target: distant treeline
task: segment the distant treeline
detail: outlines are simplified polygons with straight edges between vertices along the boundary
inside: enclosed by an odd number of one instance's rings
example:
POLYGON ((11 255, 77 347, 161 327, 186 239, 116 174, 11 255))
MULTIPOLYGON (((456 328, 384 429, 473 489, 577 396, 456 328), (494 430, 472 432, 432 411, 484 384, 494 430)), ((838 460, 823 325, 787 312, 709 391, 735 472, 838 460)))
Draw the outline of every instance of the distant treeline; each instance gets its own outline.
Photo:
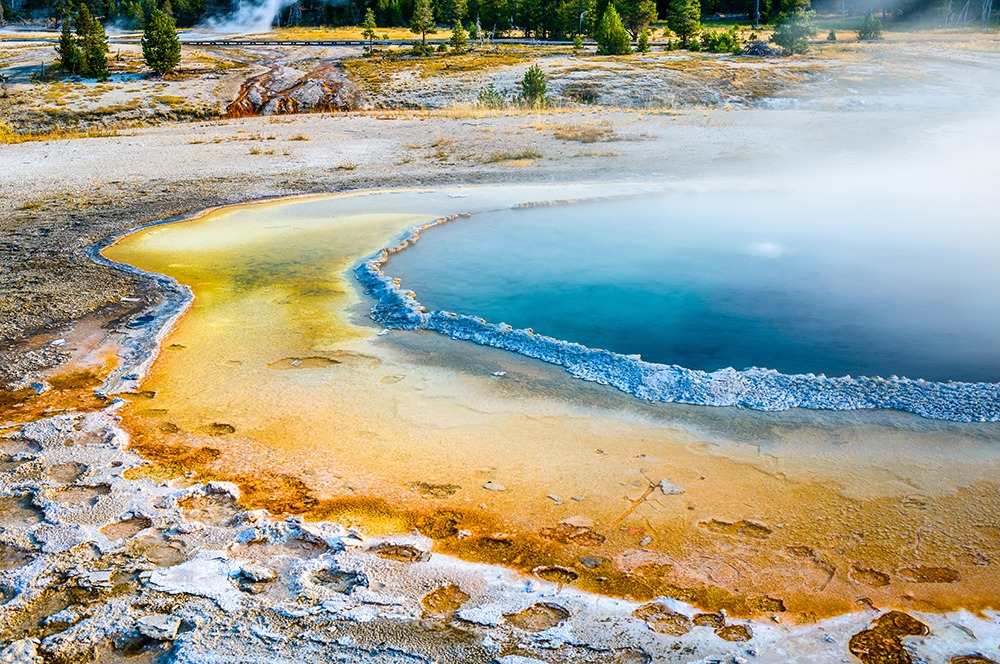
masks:
MULTIPOLYGON (((435 17, 442 26, 451 26, 458 18, 468 25, 478 20, 486 35, 503 36, 514 34, 543 39, 565 39, 591 34, 609 2, 613 1, 627 28, 631 17, 641 17, 655 2, 656 20, 665 17, 671 0, 431 0, 435 17)), ((373 9, 379 27, 408 26, 416 0, 287 0, 275 19, 275 25, 327 26, 360 25, 369 7, 373 9)), ((815 0, 812 6, 817 12, 858 17, 874 12, 886 20, 919 20, 940 25, 962 22, 981 23, 984 16, 979 10, 983 0, 815 0)), ((240 3, 253 0, 78 0, 87 5, 94 17, 108 25, 124 28, 141 28, 155 7, 173 16, 179 27, 191 27, 215 17, 224 17, 238 9, 240 3)), ((774 20, 780 13, 801 5, 801 0, 701 0, 700 9, 704 19, 753 21, 758 10, 762 23, 774 20)), ((66 0, 0 0, 0 19, 9 23, 21 21, 58 21, 63 13, 66 0)))

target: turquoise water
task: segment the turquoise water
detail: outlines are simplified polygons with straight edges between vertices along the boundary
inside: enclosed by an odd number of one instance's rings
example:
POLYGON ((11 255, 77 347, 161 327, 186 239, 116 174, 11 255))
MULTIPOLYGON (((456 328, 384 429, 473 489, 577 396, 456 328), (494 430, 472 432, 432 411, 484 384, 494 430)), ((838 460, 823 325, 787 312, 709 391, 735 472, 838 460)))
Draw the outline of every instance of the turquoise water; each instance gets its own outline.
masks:
POLYGON ((648 198, 497 211, 429 229, 415 245, 390 258, 385 274, 399 278, 427 308, 477 316, 554 337, 625 354, 640 354, 644 360, 708 371, 724 368, 764 367, 788 374, 902 376, 938 381, 1000 382, 1000 263, 994 256, 1000 235, 989 214, 890 199, 807 201, 787 192, 671 194, 648 198))

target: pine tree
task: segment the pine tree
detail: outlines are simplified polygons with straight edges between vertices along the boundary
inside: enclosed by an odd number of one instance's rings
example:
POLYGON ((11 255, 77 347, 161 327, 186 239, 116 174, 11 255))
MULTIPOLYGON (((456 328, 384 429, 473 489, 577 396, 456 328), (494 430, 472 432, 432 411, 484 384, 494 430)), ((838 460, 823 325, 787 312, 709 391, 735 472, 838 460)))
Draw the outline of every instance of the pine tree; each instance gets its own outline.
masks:
POLYGON ((671 0, 666 13, 666 20, 669 27, 681 40, 681 46, 686 47, 691 36, 699 32, 701 10, 699 0, 671 0))
POLYGON ((107 54, 108 50, 107 37, 102 24, 92 16, 86 4, 81 4, 76 19, 77 42, 82 52, 82 59, 80 67, 80 74, 86 77, 95 78, 102 81, 107 79, 110 75, 107 63, 107 54))
POLYGON ((598 46, 598 54, 605 55, 624 55, 632 52, 631 43, 629 36, 614 5, 609 4, 598 25, 595 36, 598 46))
POLYGON ((143 54, 147 65, 160 76, 167 74, 175 70, 179 64, 181 48, 174 19, 161 10, 154 10, 146 24, 141 42, 143 54))
POLYGON ((410 20, 410 30, 415 34, 421 34, 421 48, 425 53, 427 52, 426 41, 426 34, 432 34, 436 32, 433 12, 429 0, 416 0, 413 13, 410 20))
POLYGON ((637 39, 646 28, 657 19, 657 8, 656 3, 652 0, 624 0, 616 6, 620 9, 620 15, 626 28, 633 39, 637 39))
POLYGON ((547 105, 548 100, 546 96, 547 88, 546 75, 538 65, 532 65, 526 71, 522 80, 521 87, 522 89, 521 98, 524 104, 533 107, 539 107, 547 105))
POLYGON ((637 50, 642 53, 648 53, 650 49, 649 40, 649 32, 648 28, 644 28, 640 34, 637 43, 637 50))
POLYGON ((370 7, 366 10, 364 22, 361 24, 362 30, 362 34, 364 38, 368 39, 368 49, 369 53, 373 52, 373 41, 377 36, 377 25, 374 12, 370 7))
POLYGON ((467 33, 460 20, 456 20, 455 24, 453 27, 450 43, 455 52, 460 53, 465 50, 467 43, 467 33))
POLYGON ((448 5, 448 17, 455 21, 460 21, 466 15, 468 7, 467 0, 449 0, 448 5))
POLYGON ((817 29, 812 20, 815 14, 811 11, 805 11, 800 7, 791 12, 780 14, 773 33, 770 40, 782 47, 791 54, 803 54, 809 51, 809 38, 816 34, 817 29))
POLYGON ((62 18, 62 25, 60 37, 56 50, 60 58, 61 67, 66 73, 75 74, 78 72, 83 61, 83 54, 78 44, 71 31, 70 9, 68 6, 62 18))

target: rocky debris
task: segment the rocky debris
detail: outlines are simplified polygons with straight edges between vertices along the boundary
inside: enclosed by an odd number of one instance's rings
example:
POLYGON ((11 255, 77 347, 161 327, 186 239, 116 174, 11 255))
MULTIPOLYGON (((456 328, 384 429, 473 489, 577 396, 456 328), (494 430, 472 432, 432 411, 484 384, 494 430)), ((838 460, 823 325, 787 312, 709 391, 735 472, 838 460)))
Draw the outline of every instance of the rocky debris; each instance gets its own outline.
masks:
POLYGON ((491 491, 500 492, 508 490, 503 484, 495 482, 490 481, 485 483, 482 488, 491 491))
POLYGON ((273 581, 277 578, 277 571, 265 566, 253 563, 249 563, 242 566, 240 573, 247 581, 254 583, 265 583, 273 581))
POLYGON ((162 641, 174 639, 182 622, 177 616, 156 613, 142 616, 137 620, 137 628, 140 634, 149 638, 162 641))
POLYGON ((0 664, 41 664, 42 660, 37 654, 36 646, 32 640, 26 638, 14 642, 0 652, 0 664))
POLYGON ((783 55, 782 50, 772 46, 767 42, 762 40, 758 40, 747 43, 742 50, 743 55, 759 57, 778 57, 783 55))
POLYGON ((312 112, 327 112, 359 109, 361 105, 356 86, 342 68, 334 62, 327 62, 309 72, 283 65, 272 65, 267 72, 246 80, 237 97, 226 109, 226 114, 232 118, 256 115, 269 115, 312 112))
POLYGON ((154 571, 147 581, 147 585, 152 589, 169 594, 199 596, 214 600, 223 611, 238 611, 242 606, 241 594, 230 581, 241 569, 238 563, 229 559, 225 553, 220 551, 202 551, 193 559, 173 567, 154 571))
POLYGON ((658 485, 661 491, 665 495, 677 495, 685 492, 685 489, 672 483, 667 479, 662 479, 658 485))

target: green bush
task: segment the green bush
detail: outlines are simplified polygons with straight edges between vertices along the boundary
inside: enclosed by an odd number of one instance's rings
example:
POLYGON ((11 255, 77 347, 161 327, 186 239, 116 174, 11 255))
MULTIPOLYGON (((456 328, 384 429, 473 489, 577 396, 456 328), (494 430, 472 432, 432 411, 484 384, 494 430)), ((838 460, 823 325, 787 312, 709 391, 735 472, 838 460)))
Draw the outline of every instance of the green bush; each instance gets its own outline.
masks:
POLYGON ((506 93, 497 89, 491 82, 478 93, 475 106, 482 108, 497 109, 505 108, 510 104, 506 93))
POLYGON ((468 38, 467 33, 460 20, 456 20, 455 24, 453 27, 450 43, 452 48, 456 53, 460 53, 464 51, 466 47, 468 38))
POLYGON ((521 87, 521 102, 525 105, 533 107, 539 107, 547 105, 547 83, 545 74, 538 65, 532 65, 526 71, 522 80, 521 87))
POLYGON ((791 54, 803 54, 808 52, 809 48, 808 39, 816 34, 818 30, 812 21, 815 15, 814 11, 806 11, 800 7, 791 12, 780 14, 775 26, 775 30, 770 40, 791 54))
POLYGON ((682 47, 689 47, 689 40, 697 35, 700 28, 701 9, 699 0, 671 0, 666 12, 666 20, 670 30, 680 38, 682 47))
POLYGON ((598 46, 598 55, 619 55, 630 54, 632 50, 630 38, 613 3, 609 3, 598 25, 595 36, 598 46))
POLYGON ((64 14, 62 29, 56 50, 60 57, 60 63, 63 70, 71 74, 78 74, 84 77, 106 80, 110 75, 107 63, 107 38, 103 25, 92 16, 86 4, 80 6, 73 21, 76 33, 75 38, 70 31, 70 18, 68 12, 64 14))
POLYGON ((874 12, 870 12, 862 20, 858 28, 857 35, 858 40, 865 41, 883 40, 883 23, 875 16, 874 12))
POLYGON ((708 29, 703 30, 700 37, 701 46, 704 50, 715 53, 725 53, 738 54, 742 52, 742 47, 736 26, 735 25, 724 31, 716 31, 708 29))
POLYGON ((142 52, 147 65, 155 72, 161 76, 175 70, 180 63, 181 47, 178 37, 174 19, 157 9, 152 12, 148 21, 141 40, 142 52))
POLYGON ((838 40, 837 39, 836 33, 834 29, 831 29, 828 34, 827 37, 827 41, 833 42, 838 40))
POLYGON ((644 53, 648 53, 650 49, 649 40, 650 36, 648 28, 644 28, 640 34, 637 41, 637 51, 644 53))

